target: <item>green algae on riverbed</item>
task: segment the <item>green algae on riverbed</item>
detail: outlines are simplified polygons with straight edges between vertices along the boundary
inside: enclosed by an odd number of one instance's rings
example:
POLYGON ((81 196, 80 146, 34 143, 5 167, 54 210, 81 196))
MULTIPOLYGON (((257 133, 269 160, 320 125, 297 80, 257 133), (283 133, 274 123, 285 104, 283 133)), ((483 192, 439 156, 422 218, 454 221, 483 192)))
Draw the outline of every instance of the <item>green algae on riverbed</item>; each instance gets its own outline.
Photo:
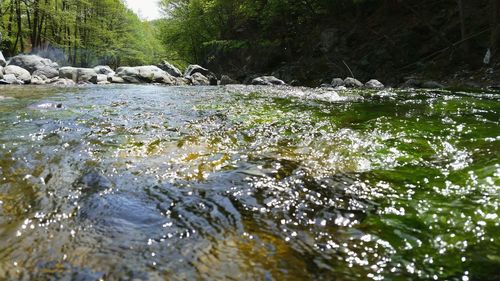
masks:
POLYGON ((499 95, 488 93, 460 93, 425 91, 361 91, 336 94, 328 91, 287 88, 278 91, 263 87, 207 87, 108 86, 73 89, 22 87, 0 88, 0 95, 11 97, 0 102, 0 279, 21 280, 27 279, 140 280, 231 279, 256 280, 416 280, 495 280, 500 278, 500 156, 499 95), (36 110, 27 106, 39 102, 63 103, 64 110, 36 110))

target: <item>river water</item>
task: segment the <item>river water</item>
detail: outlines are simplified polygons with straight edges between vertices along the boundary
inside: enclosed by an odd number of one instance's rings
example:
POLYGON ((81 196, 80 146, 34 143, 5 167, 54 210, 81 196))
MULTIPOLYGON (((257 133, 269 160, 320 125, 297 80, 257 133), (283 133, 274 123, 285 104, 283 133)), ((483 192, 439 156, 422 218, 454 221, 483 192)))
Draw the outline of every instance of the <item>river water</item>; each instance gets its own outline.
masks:
POLYGON ((110 86, 71 88, 16 87, 1 86, 0 96, 0 280, 416 280, 500 280, 500 95, 495 93, 417 91, 354 91, 337 93, 325 90, 239 86, 214 87, 110 86))

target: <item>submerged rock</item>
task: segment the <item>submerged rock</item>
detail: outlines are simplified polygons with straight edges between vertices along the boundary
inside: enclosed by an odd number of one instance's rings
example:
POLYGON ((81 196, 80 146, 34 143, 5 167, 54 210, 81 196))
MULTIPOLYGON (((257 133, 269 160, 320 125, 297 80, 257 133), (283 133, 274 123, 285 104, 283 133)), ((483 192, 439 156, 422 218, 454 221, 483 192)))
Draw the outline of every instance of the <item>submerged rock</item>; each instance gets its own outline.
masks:
POLYGON ((351 77, 347 77, 344 81, 345 85, 344 86, 348 88, 359 88, 363 87, 363 83, 356 79, 351 77))
POLYGON ((31 75, 27 70, 15 65, 9 65, 4 68, 4 72, 7 76, 7 74, 11 74, 15 76, 16 79, 23 81, 23 83, 28 84, 31 82, 31 75))
POLYGON ((183 76, 181 71, 176 67, 167 61, 165 60, 156 66, 174 77, 181 77, 183 76))
POLYGON ((63 109, 63 105, 62 103, 48 102, 40 102, 28 106, 29 109, 40 110, 58 110, 63 109))
POLYGON ((265 85, 269 86, 274 85, 285 85, 287 84, 283 81, 273 76, 261 76, 263 77, 258 77, 252 80, 251 84, 254 85, 265 85))
POLYGON ((59 77, 73 80, 76 83, 85 82, 89 82, 93 80, 95 81, 97 78, 97 74, 95 70, 94 69, 86 68, 64 67, 63 67, 59 69, 59 77))
POLYGON ((365 87, 371 89, 383 89, 385 86, 379 81, 375 79, 372 79, 365 83, 365 87))
MULTIPOLYGON (((45 71, 53 73, 59 69, 59 65, 51 60, 35 55, 18 55, 10 59, 9 65, 15 65, 27 70, 32 75, 35 71, 45 69, 45 71), (50 71, 47 69, 51 69, 50 71)), ((53 78, 48 76, 44 74, 47 78, 53 78)))

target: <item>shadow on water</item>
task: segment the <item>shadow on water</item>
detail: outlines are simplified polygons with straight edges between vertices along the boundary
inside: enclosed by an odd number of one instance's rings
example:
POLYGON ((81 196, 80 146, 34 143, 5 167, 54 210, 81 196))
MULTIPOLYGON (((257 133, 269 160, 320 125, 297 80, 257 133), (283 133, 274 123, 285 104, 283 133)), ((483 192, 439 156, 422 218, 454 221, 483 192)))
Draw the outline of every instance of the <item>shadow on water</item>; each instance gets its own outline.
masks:
POLYGON ((17 280, 323 280, 494 280, 499 278, 500 253, 500 161, 499 96, 491 93, 416 91, 358 91, 336 92, 320 89, 248 87, 169 87, 128 85, 69 89, 61 88, 1 87, 0 111, 0 279, 17 280))

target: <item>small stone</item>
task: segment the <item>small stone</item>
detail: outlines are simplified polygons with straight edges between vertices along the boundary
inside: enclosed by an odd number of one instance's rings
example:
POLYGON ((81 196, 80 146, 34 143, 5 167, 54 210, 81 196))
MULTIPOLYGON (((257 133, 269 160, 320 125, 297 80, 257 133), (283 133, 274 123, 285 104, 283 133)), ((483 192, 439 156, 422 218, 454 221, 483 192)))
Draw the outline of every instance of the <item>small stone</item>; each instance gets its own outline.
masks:
POLYGON ((283 81, 273 76, 261 76, 263 77, 258 77, 252 80, 251 84, 254 85, 264 85, 268 86, 277 85, 285 85, 287 84, 283 81))
POLYGON ((227 75, 222 75, 220 82, 220 85, 226 85, 235 84, 239 84, 239 82, 233 79, 227 75))

